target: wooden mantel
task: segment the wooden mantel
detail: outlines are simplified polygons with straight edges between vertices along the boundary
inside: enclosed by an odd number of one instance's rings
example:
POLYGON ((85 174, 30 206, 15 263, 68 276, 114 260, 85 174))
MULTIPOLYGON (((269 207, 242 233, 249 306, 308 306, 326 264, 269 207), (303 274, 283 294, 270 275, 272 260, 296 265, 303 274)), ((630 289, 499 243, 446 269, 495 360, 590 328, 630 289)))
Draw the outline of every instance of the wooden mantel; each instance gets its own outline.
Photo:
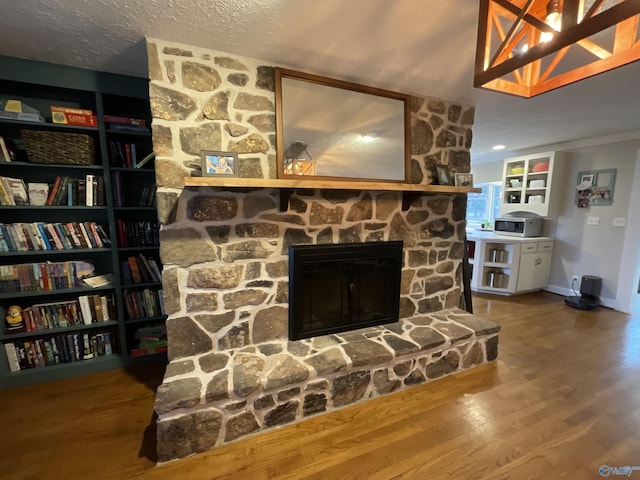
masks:
POLYGON ((328 189, 351 190, 398 191, 403 192, 403 210, 407 209, 415 197, 421 194, 445 194, 480 193, 480 188, 443 185, 431 185, 413 184, 401 182, 378 181, 354 181, 307 179, 277 179, 205 177, 185 177, 184 181, 185 187, 204 187, 243 188, 272 188, 280 190, 280 210, 285 211, 290 197, 294 189, 328 189))

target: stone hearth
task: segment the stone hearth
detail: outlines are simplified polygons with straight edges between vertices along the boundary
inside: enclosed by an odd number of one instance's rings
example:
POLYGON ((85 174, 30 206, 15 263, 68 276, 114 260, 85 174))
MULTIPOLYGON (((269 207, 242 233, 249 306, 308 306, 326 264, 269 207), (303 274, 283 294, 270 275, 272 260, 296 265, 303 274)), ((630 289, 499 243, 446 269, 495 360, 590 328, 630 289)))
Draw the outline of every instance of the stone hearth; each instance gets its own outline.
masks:
POLYGON ((196 361, 189 359, 171 362, 157 394, 155 409, 161 420, 158 424, 158 454, 160 462, 203 451, 264 429, 285 424, 419 384, 493 360, 497 357, 499 327, 493 323, 458 309, 450 309, 431 314, 413 317, 392 324, 297 341, 274 341, 255 344, 248 347, 215 352, 202 356, 196 361), (204 373, 214 374, 208 383, 201 382, 204 373))

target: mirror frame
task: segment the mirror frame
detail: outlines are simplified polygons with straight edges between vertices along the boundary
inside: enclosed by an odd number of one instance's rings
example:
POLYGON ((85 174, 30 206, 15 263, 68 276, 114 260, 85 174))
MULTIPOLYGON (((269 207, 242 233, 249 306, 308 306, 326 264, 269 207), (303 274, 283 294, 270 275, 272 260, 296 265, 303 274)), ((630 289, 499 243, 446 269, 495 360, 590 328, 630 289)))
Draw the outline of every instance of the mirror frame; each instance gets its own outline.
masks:
POLYGON ((374 181, 400 183, 398 179, 362 178, 327 176, 316 175, 312 176, 284 174, 284 157, 285 153, 284 142, 284 126, 282 96, 282 78, 288 78, 357 92, 399 100, 403 102, 404 108, 404 183, 410 183, 411 142, 410 95, 316 75, 282 68, 275 67, 276 130, 276 138, 277 178, 296 179, 301 181, 317 179, 337 181, 359 182, 369 182, 374 181))

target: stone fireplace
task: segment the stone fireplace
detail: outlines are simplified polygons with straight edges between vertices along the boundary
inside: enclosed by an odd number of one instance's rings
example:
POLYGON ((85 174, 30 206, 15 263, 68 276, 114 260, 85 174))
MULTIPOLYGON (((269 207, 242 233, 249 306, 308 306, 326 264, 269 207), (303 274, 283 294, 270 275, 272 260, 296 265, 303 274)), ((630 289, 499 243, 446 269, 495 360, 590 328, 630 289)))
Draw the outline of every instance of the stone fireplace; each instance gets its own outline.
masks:
MULTIPOLYGON (((155 40, 148 40, 150 87, 156 167, 164 293, 170 362, 156 398, 159 461, 164 461, 196 453, 257 432, 382 395, 496 359, 499 327, 459 309, 466 200, 461 194, 417 195, 407 210, 402 208, 402 193, 383 191, 296 189, 285 206, 280 205, 276 188, 234 188, 184 187, 184 177, 200 174, 200 149, 238 152, 240 177, 275 178, 275 122, 272 66, 247 58, 155 40), (370 243, 402 240, 402 263, 398 303, 399 321, 296 340, 289 340, 289 246, 370 243)), ((452 171, 468 172, 473 108, 431 98, 412 98, 412 182, 429 183, 431 166, 446 163, 452 171)))

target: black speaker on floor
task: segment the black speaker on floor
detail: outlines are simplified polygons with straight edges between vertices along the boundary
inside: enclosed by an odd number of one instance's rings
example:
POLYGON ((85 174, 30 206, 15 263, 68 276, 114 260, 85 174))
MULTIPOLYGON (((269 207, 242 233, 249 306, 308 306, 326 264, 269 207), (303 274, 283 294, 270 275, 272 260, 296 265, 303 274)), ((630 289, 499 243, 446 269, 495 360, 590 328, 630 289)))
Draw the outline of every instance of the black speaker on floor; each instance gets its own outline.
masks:
POLYGON ((602 279, 599 277, 586 275, 581 277, 580 290, 581 296, 574 296, 565 298, 565 302, 569 307, 585 310, 595 310, 600 303, 599 295, 600 297, 602 286, 602 279))

